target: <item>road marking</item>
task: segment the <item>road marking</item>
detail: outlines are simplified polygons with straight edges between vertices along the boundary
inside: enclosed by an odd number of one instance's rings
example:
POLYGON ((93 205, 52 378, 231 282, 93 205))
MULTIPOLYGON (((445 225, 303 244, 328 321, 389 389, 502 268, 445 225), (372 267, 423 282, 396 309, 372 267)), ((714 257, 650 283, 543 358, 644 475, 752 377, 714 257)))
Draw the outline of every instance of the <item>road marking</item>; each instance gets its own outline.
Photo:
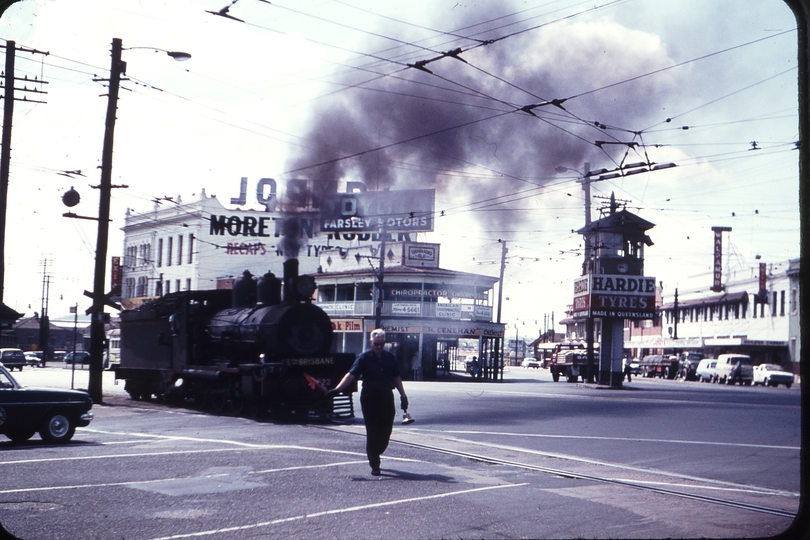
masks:
POLYGON ((523 487, 529 483, 521 483, 519 484, 509 484, 470 489, 425 496, 375 503, 306 514, 246 525, 181 534, 155 538, 154 540, 174 540, 184 538, 200 537, 248 530, 301 520, 318 518, 323 516, 340 514, 415 502, 419 502, 491 490, 515 487, 523 487))
MULTIPOLYGON (((299 466, 295 466, 272 469, 268 469, 250 472, 249 474, 259 474, 279 472, 303 470, 308 469, 313 469, 348 465, 359 464, 363 464, 367 463, 367 460, 358 460, 354 461, 339 462, 315 465, 299 466)), ((418 461, 414 460, 397 458, 390 458, 386 455, 386 459, 404 461, 418 461)))
POLYGON ((655 485, 684 488, 695 488, 707 490, 714 490, 760 494, 766 493, 770 495, 792 497, 800 497, 801 493, 764 488, 750 487, 746 488, 742 487, 726 487, 701 485, 678 483, 662 482, 648 481, 635 479, 617 478, 608 478, 611 480, 630 483, 634 483, 650 485, 655 485))
MULTIPOLYGON (((482 442, 453 437, 443 437, 442 440, 453 442, 457 442, 486 447, 546 457, 550 457, 592 465, 596 465, 660 476, 664 476, 705 483, 747 489, 757 489, 760 493, 775 494, 785 493, 781 490, 777 490, 712 479, 677 473, 602 461, 564 454, 540 451, 526 448, 482 442)), ((416 447, 430 449, 434 448, 441 451, 453 454, 458 452, 423 444, 412 443, 405 440, 393 439, 390 441, 416 447)))
POLYGON ((564 435, 538 434, 499 432, 468 430, 432 430, 421 428, 408 428, 411 430, 438 433, 469 434, 545 438, 553 438, 587 440, 598 440, 628 442, 650 442, 683 444, 706 445, 759 448, 761 449, 800 450, 800 446, 771 445, 744 443, 681 440, 661 439, 630 438, 618 437, 588 436, 564 435))

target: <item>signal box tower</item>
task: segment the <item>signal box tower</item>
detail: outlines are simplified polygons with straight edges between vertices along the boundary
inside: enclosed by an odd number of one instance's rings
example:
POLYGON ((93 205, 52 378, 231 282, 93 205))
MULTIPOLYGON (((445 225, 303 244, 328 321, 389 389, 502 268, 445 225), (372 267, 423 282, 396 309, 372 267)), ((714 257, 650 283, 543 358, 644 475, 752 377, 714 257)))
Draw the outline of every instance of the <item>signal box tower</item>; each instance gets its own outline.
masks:
MULTIPOLYGON (((601 335, 599 351, 599 384, 621 388, 623 377, 622 365, 624 338, 624 319, 652 319, 655 314, 655 277, 645 277, 643 271, 644 247, 653 245, 652 239, 645 233, 655 225, 624 209, 619 211, 615 199, 611 194, 610 214, 588 224, 577 232, 583 235, 587 246, 583 268, 583 278, 578 279, 575 288, 575 310, 578 315, 601 319, 601 335)), ((592 342, 587 345, 592 350, 592 342)))

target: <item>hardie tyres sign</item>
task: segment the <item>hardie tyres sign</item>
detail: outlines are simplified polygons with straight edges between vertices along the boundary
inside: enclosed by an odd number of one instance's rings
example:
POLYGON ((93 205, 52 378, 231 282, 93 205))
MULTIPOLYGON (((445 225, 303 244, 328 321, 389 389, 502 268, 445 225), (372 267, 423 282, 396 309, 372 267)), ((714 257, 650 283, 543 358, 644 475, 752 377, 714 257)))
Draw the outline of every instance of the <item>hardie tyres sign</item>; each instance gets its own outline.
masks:
POLYGON ((577 279, 574 283, 574 292, 573 313, 574 317, 612 317, 630 319, 653 319, 655 312, 655 302, 656 294, 655 277, 600 274, 591 274, 577 279))

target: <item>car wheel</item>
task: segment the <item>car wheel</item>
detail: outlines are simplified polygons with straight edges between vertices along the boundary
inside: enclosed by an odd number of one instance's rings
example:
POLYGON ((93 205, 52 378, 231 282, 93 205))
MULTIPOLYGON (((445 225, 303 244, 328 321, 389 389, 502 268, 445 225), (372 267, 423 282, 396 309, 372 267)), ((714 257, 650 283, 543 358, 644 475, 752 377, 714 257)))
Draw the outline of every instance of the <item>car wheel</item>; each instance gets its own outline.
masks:
POLYGON ((766 377, 763 381, 763 386, 765 386, 766 387, 771 386, 770 380, 767 378, 766 377))
POLYGON ((791 383, 786 383, 785 385, 787 389, 791 388, 791 383))
POLYGON ((43 423, 40 431, 40 435, 45 442, 52 443, 66 443, 72 438, 75 432, 76 426, 72 418, 64 412, 57 411, 49 414, 43 423))
POLYGON ((28 441, 35 433, 32 429, 32 431, 13 431, 5 434, 9 439, 15 443, 20 443, 28 441))

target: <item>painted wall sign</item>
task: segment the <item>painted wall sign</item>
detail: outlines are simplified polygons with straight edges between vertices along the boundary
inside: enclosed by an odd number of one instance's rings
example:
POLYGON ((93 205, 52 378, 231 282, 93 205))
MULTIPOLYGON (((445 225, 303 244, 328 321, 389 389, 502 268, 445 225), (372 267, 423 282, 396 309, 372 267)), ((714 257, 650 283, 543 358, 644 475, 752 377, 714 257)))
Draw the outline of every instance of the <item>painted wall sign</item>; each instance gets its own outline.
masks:
POLYGON ((362 319, 338 319, 332 318, 332 327, 334 332, 353 333, 359 333, 363 331, 362 324, 362 319))
POLYGON ((321 230, 325 232, 339 232, 344 231, 357 232, 386 230, 387 231, 433 231, 433 222, 435 191, 431 189, 416 190, 384 191, 333 194, 321 201, 321 230))

